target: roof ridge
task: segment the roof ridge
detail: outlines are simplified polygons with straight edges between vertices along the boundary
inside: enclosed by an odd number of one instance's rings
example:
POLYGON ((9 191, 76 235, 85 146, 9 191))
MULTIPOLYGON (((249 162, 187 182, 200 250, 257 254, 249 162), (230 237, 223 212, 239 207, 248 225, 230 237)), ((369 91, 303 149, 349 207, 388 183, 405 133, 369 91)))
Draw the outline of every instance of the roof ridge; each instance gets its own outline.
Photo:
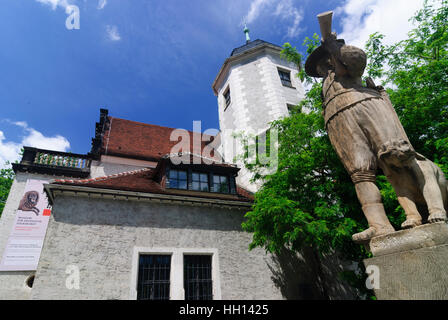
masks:
POLYGON ((130 171, 128 171, 110 175, 95 178, 85 179, 74 180, 72 179, 56 179, 50 182, 53 183, 68 183, 83 184, 87 184, 91 182, 96 182, 127 176, 134 175, 139 173, 148 171, 152 171, 152 169, 150 168, 145 168, 136 170, 130 171))
POLYGON ((262 45, 265 44, 271 45, 282 49, 282 47, 273 43, 261 39, 257 39, 240 46, 233 49, 230 55, 230 57, 234 56, 235 53, 237 55, 248 50, 262 45), (245 48, 246 46, 247 50, 240 50, 244 48, 245 48))

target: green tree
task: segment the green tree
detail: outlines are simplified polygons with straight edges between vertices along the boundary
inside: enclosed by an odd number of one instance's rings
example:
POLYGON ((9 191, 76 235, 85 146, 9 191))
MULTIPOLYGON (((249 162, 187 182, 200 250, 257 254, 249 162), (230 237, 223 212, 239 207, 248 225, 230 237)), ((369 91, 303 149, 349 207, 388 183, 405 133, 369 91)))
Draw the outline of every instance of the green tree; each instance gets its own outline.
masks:
MULTIPOLYGON (((0 217, 8 197, 8 195, 14 179, 14 173, 12 169, 8 168, 4 169, 0 169, 0 217)), ((7 166, 10 163, 6 163, 7 166)))
MULTIPOLYGON (((439 165, 445 173, 448 173, 448 0, 431 1, 426 0, 422 9, 411 19, 418 26, 409 33, 409 38, 389 46, 383 44, 384 35, 377 33, 372 34, 366 45, 369 62, 366 73, 373 78, 381 79, 384 86, 389 87, 387 91, 410 140, 416 150, 439 165)), ((383 197, 391 212, 402 212, 401 208, 395 200, 395 192, 382 176, 379 181, 383 197)))
POLYGON ((416 150, 437 163, 447 172, 448 158, 448 57, 448 0, 430 1, 426 0, 423 7, 412 19, 418 26, 409 33, 409 38, 396 44, 389 46, 383 44, 384 35, 377 33, 371 35, 366 47, 370 61, 367 72, 370 77, 383 79, 383 85, 392 87, 388 91, 392 102, 409 137, 416 150), (385 70, 388 65, 389 69, 385 70))
MULTIPOLYGON (((285 58, 298 64, 300 78, 312 86, 305 98, 289 117, 273 122, 270 127, 278 130, 278 171, 267 175, 263 165, 246 163, 247 167, 255 173, 255 179, 261 179, 263 185, 256 194, 253 209, 247 213, 243 228, 254 233, 250 248, 263 247, 270 252, 279 252, 284 246, 295 250, 310 247, 322 253, 335 249, 347 259, 359 262, 359 266, 363 270, 362 259, 369 256, 365 248, 352 242, 351 235, 365 229, 367 225, 350 178, 334 151, 326 134, 322 114, 321 83, 306 76, 301 65, 305 58, 287 42, 282 53, 285 58)), ((448 40, 446 24, 448 20, 446 0, 438 2, 442 5, 437 10, 427 1, 414 18, 416 28, 409 33, 409 39, 388 47, 381 42, 384 36, 377 34, 372 35, 367 45, 367 52, 369 60, 367 74, 375 78, 384 77, 391 88, 387 91, 416 150, 439 163, 447 173, 448 132, 447 128, 448 74, 447 48, 448 40), (383 69, 385 65, 389 66, 388 70, 383 69)), ((398 229, 404 219, 403 212, 396 199, 394 191, 383 176, 379 176, 377 181, 381 189, 385 206, 394 227, 398 229)), ((364 289, 364 275, 348 274, 344 276, 360 289, 364 289)), ((318 45, 318 35, 304 40, 307 55, 318 45)))

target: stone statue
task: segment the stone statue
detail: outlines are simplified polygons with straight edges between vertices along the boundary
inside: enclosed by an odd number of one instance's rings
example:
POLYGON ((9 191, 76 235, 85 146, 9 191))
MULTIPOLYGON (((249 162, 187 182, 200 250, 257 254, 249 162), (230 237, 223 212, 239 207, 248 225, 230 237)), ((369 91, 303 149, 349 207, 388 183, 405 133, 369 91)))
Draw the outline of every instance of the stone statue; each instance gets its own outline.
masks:
POLYGON ((406 212, 406 221, 402 224, 402 228, 411 228, 422 224, 422 212, 427 211, 429 215, 427 219, 429 223, 447 221, 446 211, 448 207, 447 194, 447 182, 441 169, 423 156, 415 152, 384 89, 374 84, 372 79, 368 78, 364 87, 361 77, 366 66, 366 54, 359 48, 345 44, 345 40, 337 39, 336 34, 331 32, 332 11, 318 15, 322 36, 321 46, 315 49, 308 58, 305 65, 305 71, 309 76, 323 78, 323 114, 330 141, 349 174, 355 186, 356 192, 369 226, 367 230, 353 235, 353 240, 360 243, 369 241, 373 237, 395 232, 386 215, 379 190, 375 183, 377 167, 381 168, 397 194, 399 202, 406 212))

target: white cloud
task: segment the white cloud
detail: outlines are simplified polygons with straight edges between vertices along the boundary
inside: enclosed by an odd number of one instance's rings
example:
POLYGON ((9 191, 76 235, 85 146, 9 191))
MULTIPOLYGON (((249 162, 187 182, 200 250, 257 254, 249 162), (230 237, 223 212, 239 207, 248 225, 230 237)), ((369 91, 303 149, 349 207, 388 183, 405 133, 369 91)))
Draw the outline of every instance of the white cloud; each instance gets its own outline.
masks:
POLYGON ((67 0, 35 0, 40 3, 51 6, 53 10, 56 10, 57 7, 60 6, 64 8, 64 9, 68 7, 71 3, 73 1, 67 0))
POLYGON ((28 127, 27 123, 23 121, 18 121, 16 122, 12 122, 12 124, 19 126, 25 129, 29 128, 28 127))
POLYGON ((252 0, 249 10, 243 19, 243 23, 252 23, 258 19, 262 13, 267 13, 276 18, 281 20, 285 25, 288 25, 286 32, 286 36, 290 38, 295 37, 303 30, 300 25, 303 19, 303 10, 295 7, 292 0, 252 0))
POLYGON ((340 18, 343 29, 338 38, 345 39, 346 43, 352 45, 363 48, 370 35, 375 32, 379 32, 385 35, 384 44, 391 44, 407 38, 407 34, 413 27, 409 19, 414 16, 415 12, 423 6, 423 0, 361 0, 347 0, 344 5, 336 9, 334 14, 334 18, 340 18))
POLYGON ((245 23, 251 23, 258 18, 259 15, 263 8, 272 3, 272 0, 254 0, 251 4, 249 11, 245 17, 244 20, 245 23))
POLYGON ((107 0, 99 0, 98 3, 97 9, 100 10, 101 10, 106 6, 107 2, 107 0))
POLYGON ((117 26, 115 26, 107 25, 106 28, 107 35, 109 40, 113 41, 117 41, 121 40, 121 37, 119 33, 118 32, 117 26))
POLYGON ((303 20, 303 10, 297 8, 293 6, 292 0, 285 0, 278 3, 276 9, 274 13, 275 16, 281 17, 292 20, 292 25, 288 27, 287 32, 287 36, 290 38, 296 37, 302 30, 299 26, 301 21, 303 20))
POLYGON ((70 149, 70 143, 65 137, 58 135, 51 137, 47 137, 40 132, 32 128, 30 128, 26 122, 22 121, 14 122, 6 121, 22 128, 24 134, 20 143, 11 141, 7 141, 6 137, 3 131, 0 131, 0 168, 4 168, 6 161, 13 162, 19 160, 19 155, 20 151, 23 146, 35 147, 38 148, 65 152, 70 149))
POLYGON ((37 148, 54 150, 55 151, 62 151, 64 152, 70 148, 70 144, 68 140, 64 137, 60 135, 57 135, 53 137, 46 137, 40 132, 34 129, 30 128, 29 130, 29 135, 24 138, 21 145, 36 147, 37 148))
POLYGON ((2 131, 0 131, 0 169, 5 168, 5 164, 7 161, 12 162, 19 160, 19 153, 21 148, 20 144, 9 141, 6 141, 6 137, 2 131))

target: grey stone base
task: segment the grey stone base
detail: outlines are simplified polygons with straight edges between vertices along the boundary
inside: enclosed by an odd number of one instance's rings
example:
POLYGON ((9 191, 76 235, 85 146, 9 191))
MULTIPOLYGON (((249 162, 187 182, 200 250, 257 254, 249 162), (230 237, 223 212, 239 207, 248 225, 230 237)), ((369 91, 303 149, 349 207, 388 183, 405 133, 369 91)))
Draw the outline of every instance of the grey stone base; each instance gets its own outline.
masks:
POLYGON ((389 235, 373 238, 370 243, 370 249, 375 257, 364 260, 365 267, 376 266, 379 275, 378 288, 374 288, 377 298, 381 300, 412 300, 417 299, 448 300, 448 226, 445 222, 425 225, 412 229, 399 231, 389 235))

